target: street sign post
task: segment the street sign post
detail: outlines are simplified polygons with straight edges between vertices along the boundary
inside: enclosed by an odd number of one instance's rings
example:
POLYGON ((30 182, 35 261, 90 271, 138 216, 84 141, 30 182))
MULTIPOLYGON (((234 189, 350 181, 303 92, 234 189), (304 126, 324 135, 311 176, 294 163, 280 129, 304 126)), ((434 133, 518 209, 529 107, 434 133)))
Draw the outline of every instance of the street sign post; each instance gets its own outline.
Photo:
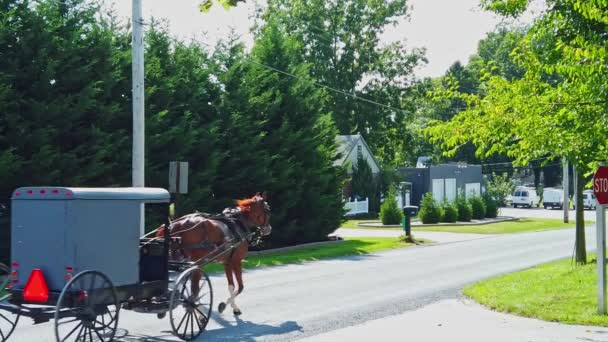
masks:
POLYGON ((597 201, 596 212, 597 248, 596 247, 598 274, 598 314, 606 314, 606 255, 605 248, 606 244, 605 229, 605 210, 608 203, 608 166, 600 166, 596 172, 593 179, 593 190, 597 201))
POLYGON ((186 194, 188 191, 188 162, 179 162, 175 161, 170 163, 169 174, 169 193, 175 193, 186 194))
POLYGON ((188 162, 172 161, 174 162, 170 162, 169 169, 169 191, 172 195, 173 199, 173 203, 171 209, 171 213, 172 217, 178 217, 181 212, 180 203, 180 194, 186 194, 188 191, 188 162))

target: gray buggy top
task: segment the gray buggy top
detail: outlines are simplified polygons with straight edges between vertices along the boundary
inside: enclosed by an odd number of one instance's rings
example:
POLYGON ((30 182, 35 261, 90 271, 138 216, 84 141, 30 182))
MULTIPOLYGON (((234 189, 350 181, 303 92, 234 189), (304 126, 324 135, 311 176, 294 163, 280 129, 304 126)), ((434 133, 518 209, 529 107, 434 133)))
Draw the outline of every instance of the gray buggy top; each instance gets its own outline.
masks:
POLYGON ((139 282, 139 246, 142 203, 170 203, 170 196, 167 190, 159 188, 81 188, 59 187, 23 187, 14 191, 12 196, 11 219, 11 260, 19 267, 17 288, 24 288, 32 269, 42 269, 50 290, 60 290, 65 286, 67 273, 74 274, 89 269, 101 271, 109 276, 116 286, 135 284, 139 282))

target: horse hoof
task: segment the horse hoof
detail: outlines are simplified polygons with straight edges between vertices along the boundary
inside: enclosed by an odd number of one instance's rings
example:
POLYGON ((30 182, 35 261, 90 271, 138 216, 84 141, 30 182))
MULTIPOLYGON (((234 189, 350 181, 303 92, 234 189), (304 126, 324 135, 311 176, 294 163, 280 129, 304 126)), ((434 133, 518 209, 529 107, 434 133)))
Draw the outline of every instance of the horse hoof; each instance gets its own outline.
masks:
POLYGON ((235 316, 239 316, 243 313, 239 310, 234 310, 234 312, 233 312, 235 316))
POLYGON ((221 302, 218 307, 218 310, 220 314, 223 313, 224 309, 225 311, 226 305, 226 304, 222 302, 221 302))

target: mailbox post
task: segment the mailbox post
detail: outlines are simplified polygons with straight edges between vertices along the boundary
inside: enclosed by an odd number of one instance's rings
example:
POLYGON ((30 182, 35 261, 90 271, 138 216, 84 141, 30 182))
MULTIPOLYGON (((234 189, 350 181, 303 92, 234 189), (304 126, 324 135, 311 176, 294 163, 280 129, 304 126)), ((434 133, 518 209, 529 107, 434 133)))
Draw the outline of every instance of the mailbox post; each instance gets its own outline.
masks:
POLYGON ((418 208, 417 206, 404 206, 403 209, 403 218, 402 225, 404 230, 407 237, 411 237, 411 217, 415 216, 418 208))

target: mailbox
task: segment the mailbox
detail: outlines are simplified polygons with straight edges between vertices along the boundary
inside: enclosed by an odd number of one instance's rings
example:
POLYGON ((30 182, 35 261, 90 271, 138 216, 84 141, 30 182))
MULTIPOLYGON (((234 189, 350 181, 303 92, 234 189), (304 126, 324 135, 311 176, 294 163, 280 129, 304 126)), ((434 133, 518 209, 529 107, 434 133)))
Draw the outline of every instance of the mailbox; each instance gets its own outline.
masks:
POLYGON ((411 217, 415 216, 417 214, 418 208, 417 206, 404 206, 403 209, 403 218, 402 225, 406 236, 411 236, 411 217))

